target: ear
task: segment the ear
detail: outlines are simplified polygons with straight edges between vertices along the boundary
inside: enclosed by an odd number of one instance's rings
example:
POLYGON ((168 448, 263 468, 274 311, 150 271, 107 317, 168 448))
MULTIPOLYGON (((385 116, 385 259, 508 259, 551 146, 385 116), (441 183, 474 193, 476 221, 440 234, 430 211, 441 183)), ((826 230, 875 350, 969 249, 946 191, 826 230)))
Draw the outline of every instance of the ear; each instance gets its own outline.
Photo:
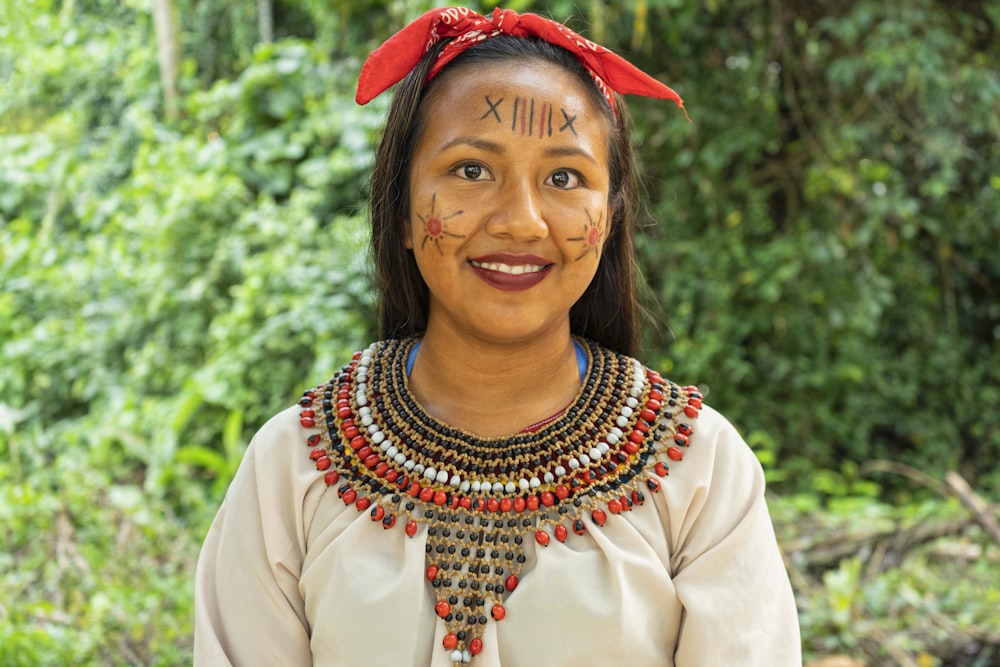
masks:
POLYGON ((410 250, 413 250, 412 229, 412 223, 408 216, 403 220, 403 243, 404 247, 410 250))

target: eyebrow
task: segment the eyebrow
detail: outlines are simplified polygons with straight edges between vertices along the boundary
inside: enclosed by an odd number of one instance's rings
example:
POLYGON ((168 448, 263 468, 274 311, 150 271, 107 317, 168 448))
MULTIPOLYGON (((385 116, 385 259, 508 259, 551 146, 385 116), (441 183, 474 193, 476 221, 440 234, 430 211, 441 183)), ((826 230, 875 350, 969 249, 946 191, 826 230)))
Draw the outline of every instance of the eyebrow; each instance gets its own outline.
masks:
MULTIPOLYGON (((475 137, 458 137, 449 141, 442 146, 440 152, 461 145, 471 146, 499 155, 505 153, 505 148, 499 143, 475 137)), ((597 160, 588 152, 575 146, 552 146, 546 148, 544 152, 546 157, 578 156, 586 159, 599 167, 597 160)))

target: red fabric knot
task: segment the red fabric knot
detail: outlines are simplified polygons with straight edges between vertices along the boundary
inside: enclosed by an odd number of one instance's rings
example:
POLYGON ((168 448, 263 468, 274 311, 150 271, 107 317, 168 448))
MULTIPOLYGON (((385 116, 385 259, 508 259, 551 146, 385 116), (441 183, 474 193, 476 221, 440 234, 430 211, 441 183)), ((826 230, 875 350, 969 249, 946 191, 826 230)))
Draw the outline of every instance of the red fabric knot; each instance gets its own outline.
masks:
POLYGON ((536 37, 572 52, 585 67, 609 103, 613 114, 615 107, 613 93, 628 94, 671 100, 687 115, 682 99, 674 90, 638 69, 626 60, 602 46, 583 37, 561 24, 534 14, 519 14, 512 10, 494 9, 491 19, 465 8, 448 7, 430 10, 389 38, 368 57, 361 70, 356 96, 357 104, 365 104, 405 77, 441 39, 452 38, 450 42, 440 51, 425 80, 425 85, 457 56, 475 44, 501 34, 517 37, 536 37))

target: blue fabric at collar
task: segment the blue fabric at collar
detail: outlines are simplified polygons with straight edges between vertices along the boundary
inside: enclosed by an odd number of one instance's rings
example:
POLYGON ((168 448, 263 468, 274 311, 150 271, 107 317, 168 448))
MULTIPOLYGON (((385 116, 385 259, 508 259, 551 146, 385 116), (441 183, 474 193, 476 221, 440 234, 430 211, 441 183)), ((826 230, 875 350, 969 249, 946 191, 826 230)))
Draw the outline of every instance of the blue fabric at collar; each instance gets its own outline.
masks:
MULTIPOLYGON (((588 361, 586 352, 581 344, 575 339, 573 339, 577 360, 578 369, 581 383, 585 381, 586 374, 588 369, 588 361)), ((411 373, 419 349, 423 341, 418 341, 411 350, 408 355, 406 367, 406 373, 408 377, 411 373)))

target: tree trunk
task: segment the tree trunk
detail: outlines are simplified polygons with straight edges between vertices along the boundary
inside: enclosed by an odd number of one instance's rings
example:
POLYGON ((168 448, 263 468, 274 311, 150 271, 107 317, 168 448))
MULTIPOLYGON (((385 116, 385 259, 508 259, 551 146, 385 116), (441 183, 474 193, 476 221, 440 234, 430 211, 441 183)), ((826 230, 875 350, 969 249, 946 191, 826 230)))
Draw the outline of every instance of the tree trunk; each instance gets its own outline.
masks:
POLYGON ((156 31, 160 72, 164 98, 165 116, 168 121, 173 121, 178 119, 180 115, 180 95, 179 84, 180 62, 180 48, 176 6, 173 0, 153 0, 153 12, 156 31))
POLYGON ((272 42, 274 38, 273 17, 273 6, 271 0, 257 0, 258 16, 259 36, 261 43, 268 43, 272 42))

